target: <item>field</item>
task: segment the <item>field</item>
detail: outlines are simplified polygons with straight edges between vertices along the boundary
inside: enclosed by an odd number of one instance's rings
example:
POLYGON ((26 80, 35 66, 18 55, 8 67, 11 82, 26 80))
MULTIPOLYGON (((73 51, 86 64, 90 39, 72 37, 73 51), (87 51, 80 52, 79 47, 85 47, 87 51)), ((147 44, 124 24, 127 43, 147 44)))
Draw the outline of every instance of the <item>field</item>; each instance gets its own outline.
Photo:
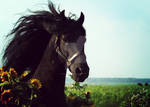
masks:
POLYGON ((72 100, 76 100, 76 96, 78 98, 78 102, 80 101, 83 104, 75 104, 77 102, 73 101, 71 102, 69 99, 69 105, 72 107, 76 107, 80 105, 82 107, 150 107, 150 86, 146 85, 141 86, 141 85, 104 85, 88 85, 80 86, 80 85, 78 82, 77 84, 73 84, 73 86, 68 86, 66 89, 66 94, 67 96, 71 96, 72 100), (86 105, 85 102, 87 98, 87 92, 89 95, 88 102, 90 102, 91 103, 86 105), (73 104, 71 104, 72 102, 73 104))

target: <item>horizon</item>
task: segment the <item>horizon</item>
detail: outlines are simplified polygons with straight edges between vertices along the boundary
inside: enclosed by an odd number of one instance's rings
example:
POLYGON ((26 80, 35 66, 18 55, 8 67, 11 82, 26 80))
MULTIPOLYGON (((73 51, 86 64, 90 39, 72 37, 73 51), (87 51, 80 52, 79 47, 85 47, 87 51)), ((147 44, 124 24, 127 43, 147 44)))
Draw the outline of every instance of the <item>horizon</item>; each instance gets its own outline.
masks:
MULTIPOLYGON (((138 77, 89 77, 86 79, 150 79, 150 78, 144 78, 140 77, 142 78, 138 77)), ((66 76, 66 78, 70 78, 71 80, 71 77, 70 76, 66 76)))
MULTIPOLYGON (((90 67, 90 73, 89 78, 92 77, 104 78, 102 77, 111 78, 119 78, 117 77, 126 78, 150 78, 150 47, 149 49, 150 43, 150 26, 149 28, 150 20, 150 9, 149 5, 150 1, 146 0, 141 1, 131 0, 133 1, 128 0, 124 1, 116 0, 111 1, 107 0, 95 0, 95 2, 88 0, 78 0, 74 1, 68 0, 51 0, 57 7, 59 6, 61 10, 65 9, 65 15, 68 16, 69 12, 74 13, 79 17, 81 10, 85 16, 84 28, 85 27, 87 34, 87 41, 85 45, 85 53, 87 57, 87 61, 90 67)), ((17 0, 9 1, 11 0, 1 1, 0 8, 0 15, 1 13, 0 22, 0 50, 1 54, 0 55, 0 60, 2 56, 3 48, 7 45, 8 41, 4 37, 4 35, 8 34, 19 17, 23 15, 28 14, 27 10, 29 9, 34 11, 37 10, 43 10, 43 9, 47 10, 47 0, 39 0, 35 1, 27 0, 17 0)), ((67 72, 67 77, 69 73, 71 73, 67 72)))

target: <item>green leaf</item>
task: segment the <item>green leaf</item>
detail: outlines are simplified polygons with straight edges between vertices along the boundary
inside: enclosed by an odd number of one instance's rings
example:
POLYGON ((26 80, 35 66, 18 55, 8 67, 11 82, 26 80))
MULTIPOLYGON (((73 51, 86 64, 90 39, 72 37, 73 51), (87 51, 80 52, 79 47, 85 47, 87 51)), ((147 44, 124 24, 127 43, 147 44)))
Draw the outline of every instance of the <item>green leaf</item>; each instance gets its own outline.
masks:
POLYGON ((6 81, 2 83, 0 83, 0 87, 6 85, 10 84, 8 83, 10 82, 6 81))

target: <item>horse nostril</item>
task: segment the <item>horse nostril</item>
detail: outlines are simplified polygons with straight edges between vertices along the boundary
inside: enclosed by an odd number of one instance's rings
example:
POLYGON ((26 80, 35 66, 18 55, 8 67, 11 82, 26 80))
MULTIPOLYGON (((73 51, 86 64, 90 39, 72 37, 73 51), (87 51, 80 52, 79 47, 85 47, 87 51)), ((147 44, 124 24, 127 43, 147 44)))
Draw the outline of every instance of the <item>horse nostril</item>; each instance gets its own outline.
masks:
POLYGON ((81 70, 78 68, 76 68, 76 73, 79 74, 81 73, 81 70))

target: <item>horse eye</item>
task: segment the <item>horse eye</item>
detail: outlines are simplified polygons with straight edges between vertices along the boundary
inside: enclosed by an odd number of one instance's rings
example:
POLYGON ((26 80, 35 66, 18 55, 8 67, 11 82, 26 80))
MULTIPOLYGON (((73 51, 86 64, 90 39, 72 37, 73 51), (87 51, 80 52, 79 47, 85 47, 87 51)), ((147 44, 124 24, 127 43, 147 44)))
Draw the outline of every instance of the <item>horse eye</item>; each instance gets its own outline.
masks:
POLYGON ((66 42, 75 42, 76 40, 76 38, 72 36, 67 36, 62 39, 66 42))

